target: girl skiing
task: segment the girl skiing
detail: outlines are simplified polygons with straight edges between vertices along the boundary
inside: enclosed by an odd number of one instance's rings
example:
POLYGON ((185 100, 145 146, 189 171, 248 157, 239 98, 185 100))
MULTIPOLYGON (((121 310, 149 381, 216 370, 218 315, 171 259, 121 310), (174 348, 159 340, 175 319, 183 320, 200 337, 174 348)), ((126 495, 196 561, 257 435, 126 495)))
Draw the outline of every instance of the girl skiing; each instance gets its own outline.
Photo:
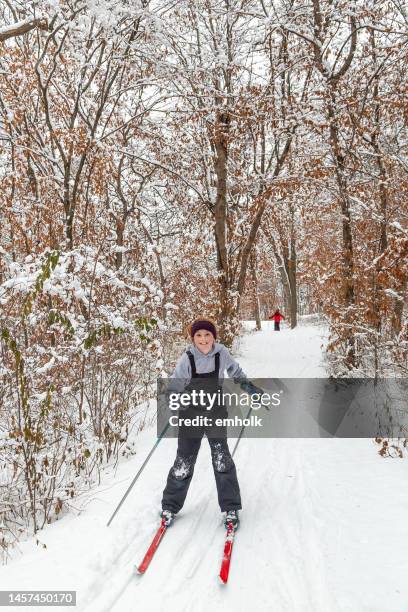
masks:
MULTIPOLYGON (((220 509, 225 513, 224 526, 231 524, 236 530, 239 523, 238 512, 241 508, 241 500, 236 468, 228 447, 226 426, 209 426, 195 427, 193 435, 191 429, 179 425, 177 455, 168 475, 166 486, 163 492, 161 516, 167 527, 171 524, 175 516, 183 506, 193 475, 195 464, 202 438, 206 433, 210 447, 220 509)), ((197 389, 205 385, 206 389, 211 388, 213 392, 222 389, 222 381, 225 370, 248 394, 263 393, 250 382, 237 362, 233 359, 228 350, 223 344, 216 342, 217 332, 215 323, 209 318, 201 318, 194 321, 189 327, 192 343, 178 360, 175 370, 171 377, 179 387, 178 391, 197 389)), ((228 416, 225 408, 221 403, 214 407, 217 418, 228 416)), ((203 407, 188 406, 188 416, 195 416, 203 412, 203 407)))
POLYGON ((274 320, 274 330, 276 331, 280 331, 280 321, 286 318, 280 313, 279 309, 276 309, 276 310, 273 315, 269 316, 269 320, 274 320))

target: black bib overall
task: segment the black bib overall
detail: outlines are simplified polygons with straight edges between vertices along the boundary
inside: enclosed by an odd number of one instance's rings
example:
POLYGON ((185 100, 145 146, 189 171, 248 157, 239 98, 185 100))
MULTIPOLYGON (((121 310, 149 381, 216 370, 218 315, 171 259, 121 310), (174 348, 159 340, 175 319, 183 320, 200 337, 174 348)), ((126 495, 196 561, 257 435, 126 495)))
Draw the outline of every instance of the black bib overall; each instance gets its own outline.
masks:
MULTIPOLYGON (((163 492, 162 508, 176 513, 183 507, 192 478, 195 464, 203 437, 206 433, 210 447, 219 503, 222 512, 241 509, 241 500, 235 465, 228 448, 226 427, 213 425, 209 426, 204 426, 191 428, 179 425, 177 454, 173 465, 169 472, 166 486, 163 492)), ((205 389, 215 392, 222 389, 219 382, 219 371, 220 357, 219 353, 215 353, 215 371, 199 374, 196 370, 194 357, 191 352, 187 351, 191 366, 191 380, 185 391, 205 389)), ((227 412, 224 406, 218 404, 210 411, 206 411, 205 407, 190 406, 179 415, 190 418, 202 415, 208 415, 214 419, 226 417, 227 412)))

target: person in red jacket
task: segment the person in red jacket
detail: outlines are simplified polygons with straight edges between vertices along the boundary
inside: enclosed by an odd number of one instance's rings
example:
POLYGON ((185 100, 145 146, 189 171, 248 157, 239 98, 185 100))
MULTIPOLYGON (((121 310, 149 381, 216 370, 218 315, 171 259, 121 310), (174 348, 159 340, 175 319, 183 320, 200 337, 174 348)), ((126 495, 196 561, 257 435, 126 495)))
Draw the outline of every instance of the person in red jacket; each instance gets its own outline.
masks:
POLYGON ((273 315, 269 316, 269 320, 273 320, 274 322, 274 330, 276 331, 280 331, 280 321, 285 318, 280 312, 277 308, 273 315))

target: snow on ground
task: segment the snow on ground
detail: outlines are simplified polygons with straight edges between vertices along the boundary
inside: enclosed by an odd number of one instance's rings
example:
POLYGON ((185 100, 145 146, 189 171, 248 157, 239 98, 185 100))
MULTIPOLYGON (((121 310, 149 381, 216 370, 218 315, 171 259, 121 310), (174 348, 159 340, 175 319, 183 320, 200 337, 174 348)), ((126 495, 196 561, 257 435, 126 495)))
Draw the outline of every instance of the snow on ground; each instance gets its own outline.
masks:
MULTIPOLYGON (((154 427, 144 431, 137 439, 138 452, 134 458, 121 464, 116 472, 108 470, 99 489, 93 491, 79 516, 69 515, 40 532, 38 538, 45 548, 31 540, 21 545, 21 555, 0 571, 1 589, 56 589, 77 591, 77 610, 89 612, 129 612, 135 610, 146 612, 216 611, 339 612, 408 612, 408 557, 406 553, 408 498, 406 461, 381 459, 374 442, 364 439, 242 439, 235 457, 244 507, 234 547, 229 583, 226 587, 218 584, 217 579, 223 544, 223 533, 208 445, 204 439, 185 507, 165 537, 147 573, 142 577, 135 575, 133 565, 140 562, 158 524, 157 514, 166 476, 175 454, 176 440, 163 440, 109 529, 105 524, 156 439, 154 427)), ((235 356, 251 377, 321 377, 325 375, 322 359, 325 330, 315 325, 302 325, 293 331, 284 327, 280 333, 273 332, 271 323, 264 322, 262 332, 252 332, 250 322, 235 356)))

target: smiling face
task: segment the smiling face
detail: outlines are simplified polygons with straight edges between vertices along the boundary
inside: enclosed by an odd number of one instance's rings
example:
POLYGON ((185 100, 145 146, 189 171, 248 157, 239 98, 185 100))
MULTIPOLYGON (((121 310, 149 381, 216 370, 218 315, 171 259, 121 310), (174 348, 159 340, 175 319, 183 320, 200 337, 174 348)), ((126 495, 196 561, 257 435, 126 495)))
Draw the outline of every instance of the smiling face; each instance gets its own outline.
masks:
POLYGON ((194 336, 193 341, 195 345, 202 353, 207 354, 211 351, 215 340, 213 334, 206 330, 198 330, 194 336))

